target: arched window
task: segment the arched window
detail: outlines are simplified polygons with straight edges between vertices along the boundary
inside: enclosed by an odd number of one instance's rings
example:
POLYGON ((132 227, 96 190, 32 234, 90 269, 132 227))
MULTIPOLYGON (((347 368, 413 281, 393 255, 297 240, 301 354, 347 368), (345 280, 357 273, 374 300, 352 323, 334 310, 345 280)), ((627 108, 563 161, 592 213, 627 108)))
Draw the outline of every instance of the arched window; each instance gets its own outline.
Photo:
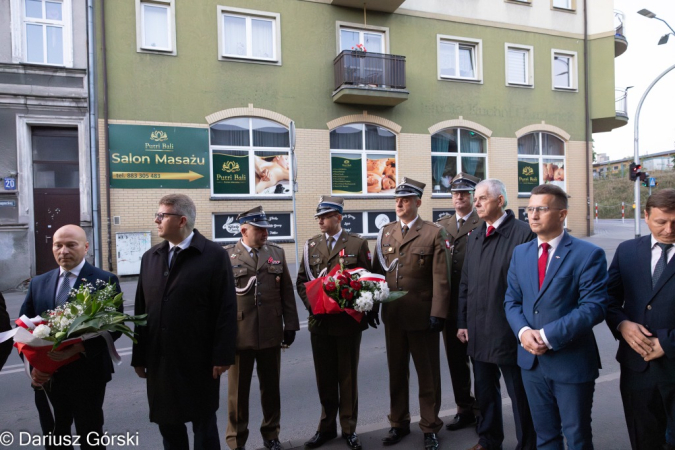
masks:
POLYGON ((518 194, 529 194, 533 188, 541 184, 550 183, 565 189, 565 143, 555 135, 543 132, 535 132, 523 136, 518 139, 518 194))
POLYGON ((332 193, 343 195, 393 195, 397 182, 397 141, 394 133, 380 126, 369 124, 350 124, 336 128, 330 132, 331 170, 332 193))
POLYGON ((210 126, 210 147, 212 167, 212 196, 247 196, 251 195, 291 197, 290 179, 291 167, 289 131, 285 126, 267 119, 251 117, 241 117, 223 120, 210 126))
POLYGON ((431 137, 433 194, 450 194, 450 182, 457 173, 462 172, 475 176, 481 179, 485 179, 487 175, 486 161, 487 153, 487 139, 475 131, 461 128, 449 128, 435 133, 431 137))

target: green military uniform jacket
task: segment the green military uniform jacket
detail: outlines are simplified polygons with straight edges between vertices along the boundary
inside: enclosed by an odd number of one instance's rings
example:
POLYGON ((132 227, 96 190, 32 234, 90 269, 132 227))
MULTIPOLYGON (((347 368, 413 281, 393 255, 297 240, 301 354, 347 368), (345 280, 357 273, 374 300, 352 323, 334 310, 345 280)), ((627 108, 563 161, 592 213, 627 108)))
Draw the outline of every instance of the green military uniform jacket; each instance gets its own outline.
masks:
POLYGON ((257 350, 274 347, 280 347, 283 339, 283 330, 300 330, 292 282, 285 258, 284 250, 275 244, 268 242, 259 249, 257 266, 241 241, 225 246, 231 260, 237 291, 237 350, 257 350))
MULTIPOLYGON (((338 264, 342 257, 345 268, 350 269, 359 267, 371 271, 370 253, 367 241, 363 238, 356 234, 349 234, 343 229, 331 252, 329 252, 324 234, 317 235, 308 240, 306 244, 308 263, 312 276, 317 277, 325 267, 329 273, 338 264), (341 257, 339 252, 344 249, 345 256, 341 257)), ((321 316, 320 324, 310 324, 309 331, 313 333, 332 335, 346 335, 365 330, 368 326, 365 316, 360 323, 356 321, 346 313, 321 316)), ((296 286, 299 294, 307 309, 311 313, 311 308, 306 293, 305 283, 310 281, 305 262, 305 251, 299 267, 296 286)))

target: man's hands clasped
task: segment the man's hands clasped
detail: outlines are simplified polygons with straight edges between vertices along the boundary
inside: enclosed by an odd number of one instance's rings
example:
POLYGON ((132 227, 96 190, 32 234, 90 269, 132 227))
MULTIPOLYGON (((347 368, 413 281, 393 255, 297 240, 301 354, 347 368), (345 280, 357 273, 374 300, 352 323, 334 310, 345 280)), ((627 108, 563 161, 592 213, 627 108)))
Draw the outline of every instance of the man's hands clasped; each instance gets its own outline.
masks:
POLYGON ((618 329, 624 339, 632 349, 642 356, 645 361, 650 361, 661 357, 665 354, 660 344, 659 339, 655 337, 643 325, 627 320, 625 320, 619 324, 618 329))

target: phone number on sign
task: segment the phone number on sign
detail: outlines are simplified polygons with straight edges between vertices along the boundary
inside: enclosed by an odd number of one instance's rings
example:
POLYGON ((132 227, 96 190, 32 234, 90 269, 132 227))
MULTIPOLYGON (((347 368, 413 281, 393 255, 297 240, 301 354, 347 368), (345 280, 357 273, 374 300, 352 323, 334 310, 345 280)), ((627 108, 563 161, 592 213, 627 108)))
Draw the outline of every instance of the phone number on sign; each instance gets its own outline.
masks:
POLYGON ((158 173, 114 173, 112 178, 119 179, 160 179, 161 175, 158 173))

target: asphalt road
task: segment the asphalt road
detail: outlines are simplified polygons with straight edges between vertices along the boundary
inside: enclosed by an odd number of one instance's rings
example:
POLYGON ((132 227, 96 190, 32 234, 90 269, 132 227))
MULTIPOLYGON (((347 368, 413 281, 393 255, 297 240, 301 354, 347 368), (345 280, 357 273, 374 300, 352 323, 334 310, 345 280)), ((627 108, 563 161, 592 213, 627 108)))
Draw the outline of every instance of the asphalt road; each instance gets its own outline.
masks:
MULTIPOLYGON (((303 325, 293 346, 282 354, 281 392, 282 396, 281 439, 285 448, 298 447, 316 432, 320 411, 304 308, 298 299, 298 307, 303 325)), ((105 427, 109 435, 122 435, 128 433, 136 439, 138 449, 162 449, 161 437, 156 425, 150 423, 144 381, 138 378, 130 366, 131 341, 124 337, 115 343, 123 361, 108 385, 104 407, 105 427)), ((380 448, 382 438, 388 430, 388 378, 383 328, 371 329, 363 333, 359 373, 359 412, 358 429, 364 448, 380 448)), ((604 323, 594 329, 602 358, 603 368, 596 385, 593 414, 594 448, 601 450, 629 450, 629 445, 618 386, 619 367, 614 358, 617 345, 604 323)), ((33 394, 20 359, 13 353, 0 374, 0 448, 3 448, 3 432, 10 432, 15 441, 7 449, 37 448, 27 443, 29 437, 39 435, 40 428, 33 400, 33 394)), ((601 220, 596 226, 596 234, 588 239, 606 250, 609 263, 619 242, 634 238, 633 221, 601 220)), ((441 431, 439 435, 441 449, 468 449, 477 442, 477 436, 471 428, 455 432, 441 431)), ((262 441, 258 429, 262 419, 258 392, 254 378, 251 395, 250 437, 247 445, 248 449, 262 448, 262 441)), ((453 417, 456 411, 445 356, 441 355, 443 388, 441 418, 447 421, 453 417)), ((505 428, 504 449, 515 448, 513 419, 507 394, 503 388, 505 428)), ((224 441, 227 409, 227 378, 221 380, 221 407, 218 412, 218 422, 223 448, 227 448, 224 441)), ((422 434, 417 425, 413 424, 413 433, 396 446, 397 450, 422 448, 422 434)), ((17 317, 24 295, 21 291, 4 293, 11 317, 17 317)), ((418 421, 417 380, 412 366, 410 376, 410 404, 414 422, 418 421)), ((135 287, 135 281, 123 281, 122 286, 125 296, 125 309, 132 310, 135 287)), ((346 449, 344 441, 337 439, 322 447, 328 449, 346 449)), ((649 233, 645 225, 643 234, 649 233)))

